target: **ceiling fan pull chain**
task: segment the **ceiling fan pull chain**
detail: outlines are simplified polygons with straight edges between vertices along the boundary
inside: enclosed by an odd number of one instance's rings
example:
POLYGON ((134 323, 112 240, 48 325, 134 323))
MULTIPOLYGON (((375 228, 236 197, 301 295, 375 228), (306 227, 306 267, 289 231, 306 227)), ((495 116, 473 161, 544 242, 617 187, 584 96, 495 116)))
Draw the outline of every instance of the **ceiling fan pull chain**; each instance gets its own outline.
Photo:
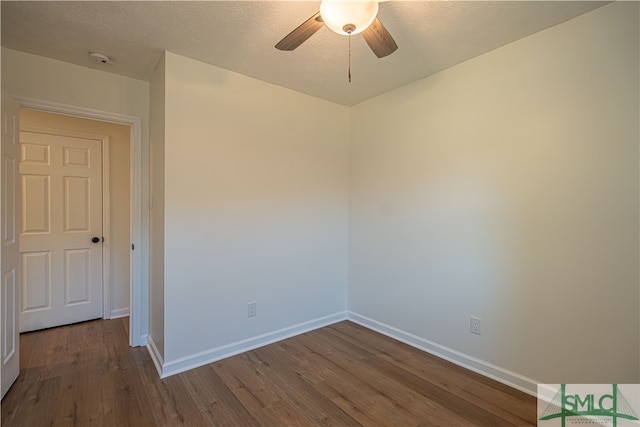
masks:
POLYGON ((351 82, 351 33, 348 34, 349 44, 349 57, 348 74, 348 79, 350 84, 351 82))

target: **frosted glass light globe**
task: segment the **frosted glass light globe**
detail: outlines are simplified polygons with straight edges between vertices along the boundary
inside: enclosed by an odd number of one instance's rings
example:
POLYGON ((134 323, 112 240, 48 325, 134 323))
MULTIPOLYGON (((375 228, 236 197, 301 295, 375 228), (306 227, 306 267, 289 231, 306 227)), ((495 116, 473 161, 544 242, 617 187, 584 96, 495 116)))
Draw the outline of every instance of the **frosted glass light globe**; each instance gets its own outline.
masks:
POLYGON ((377 0, 322 0, 320 7, 320 13, 323 20, 328 27, 333 31, 341 35, 357 34, 365 30, 375 19, 378 11, 378 4, 377 0), (350 24, 356 27, 350 32, 344 29, 346 25, 348 30, 350 24))

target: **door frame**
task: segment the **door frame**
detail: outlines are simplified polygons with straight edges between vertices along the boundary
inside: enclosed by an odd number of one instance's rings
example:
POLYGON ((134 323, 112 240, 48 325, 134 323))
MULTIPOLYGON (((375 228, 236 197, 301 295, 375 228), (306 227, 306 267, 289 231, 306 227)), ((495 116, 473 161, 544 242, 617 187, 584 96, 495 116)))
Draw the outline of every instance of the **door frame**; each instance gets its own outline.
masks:
POLYGON ((112 284, 110 274, 111 247, 110 218, 110 181, 109 168, 110 138, 106 135, 43 127, 37 126, 21 125, 19 131, 49 135, 72 137, 101 141, 101 156, 102 160, 101 164, 102 194, 102 234, 103 242, 108 243, 102 247, 102 308, 103 318, 108 319, 112 318, 111 313, 111 304, 112 284))
POLYGON ((142 320, 148 318, 148 304, 146 300, 148 281, 147 274, 143 274, 142 267, 143 260, 142 253, 148 258, 147 243, 142 241, 142 214, 143 210, 142 189, 142 121, 140 117, 126 115, 47 101, 21 97, 13 97, 21 108, 30 109, 71 116, 121 124, 127 125, 131 128, 130 137, 130 236, 132 248, 130 252, 130 287, 129 342, 130 346, 139 346, 146 345, 148 332, 143 329, 147 323, 142 320))

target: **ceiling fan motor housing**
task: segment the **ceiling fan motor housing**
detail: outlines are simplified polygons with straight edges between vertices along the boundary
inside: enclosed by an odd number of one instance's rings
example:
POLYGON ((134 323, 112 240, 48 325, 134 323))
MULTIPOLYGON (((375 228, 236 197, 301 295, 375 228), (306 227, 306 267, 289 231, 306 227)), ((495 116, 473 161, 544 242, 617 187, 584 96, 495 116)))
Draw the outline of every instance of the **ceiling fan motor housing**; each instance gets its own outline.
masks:
POLYGON ((343 27, 343 31, 348 34, 351 35, 355 31, 356 27, 354 24, 345 24, 343 27))
POLYGON ((378 5, 377 0, 323 0, 320 6, 320 11, 313 15, 292 31, 275 45, 277 49, 285 51, 293 51, 326 24, 333 31, 342 35, 351 35, 362 33, 363 38, 375 55, 379 58, 386 57, 399 48, 391 35, 377 17, 378 5), (356 13, 344 13, 346 4, 347 8, 355 7, 356 13), (368 9, 369 13, 363 22, 362 18, 362 11, 368 9))

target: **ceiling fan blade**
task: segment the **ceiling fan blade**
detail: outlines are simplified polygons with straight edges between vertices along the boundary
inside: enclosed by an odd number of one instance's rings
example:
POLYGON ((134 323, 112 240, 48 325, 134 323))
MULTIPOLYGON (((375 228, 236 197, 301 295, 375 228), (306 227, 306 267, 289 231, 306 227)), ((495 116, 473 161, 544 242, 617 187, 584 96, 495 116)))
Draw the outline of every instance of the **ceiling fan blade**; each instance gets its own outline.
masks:
POLYGON ((376 17, 371 25, 362 32, 363 37, 371 49, 378 58, 381 58, 389 55, 399 48, 393 38, 377 17, 376 17))
POLYGON ((290 51, 294 50, 320 29, 324 24, 319 12, 318 12, 312 16, 286 36, 274 46, 279 50, 290 51))

